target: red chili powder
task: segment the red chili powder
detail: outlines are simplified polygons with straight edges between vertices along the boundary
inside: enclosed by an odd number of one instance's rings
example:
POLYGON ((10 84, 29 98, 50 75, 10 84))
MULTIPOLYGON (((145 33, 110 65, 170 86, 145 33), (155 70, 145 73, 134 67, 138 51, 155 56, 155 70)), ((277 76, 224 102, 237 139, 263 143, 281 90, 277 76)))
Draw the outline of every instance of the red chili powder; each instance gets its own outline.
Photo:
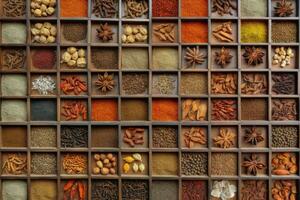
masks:
POLYGON ((208 0, 181 0, 181 15, 184 17, 207 17, 208 15, 208 0))
POLYGON ((61 10, 61 17, 87 17, 88 15, 88 1, 86 0, 60 0, 61 10))
POLYGON ((158 121, 177 121, 178 119, 178 105, 177 100, 169 99, 154 99, 152 102, 152 119, 158 121))
POLYGON ((155 17, 177 17, 178 15, 178 0, 153 0, 152 3, 152 15, 155 17))
POLYGON ((56 52, 52 50, 44 49, 42 50, 38 50, 33 53, 32 58, 32 64, 35 68, 42 69, 53 69, 54 65, 55 67, 56 59, 56 52))
POLYGON ((183 22, 181 25, 181 30, 182 28, 181 34, 182 36, 181 41, 184 43, 207 43, 208 41, 208 26, 206 22, 183 22))
POLYGON ((95 121, 117 121, 118 119, 118 104, 116 100, 108 99, 103 99, 99 100, 93 100, 92 103, 92 120, 95 121))

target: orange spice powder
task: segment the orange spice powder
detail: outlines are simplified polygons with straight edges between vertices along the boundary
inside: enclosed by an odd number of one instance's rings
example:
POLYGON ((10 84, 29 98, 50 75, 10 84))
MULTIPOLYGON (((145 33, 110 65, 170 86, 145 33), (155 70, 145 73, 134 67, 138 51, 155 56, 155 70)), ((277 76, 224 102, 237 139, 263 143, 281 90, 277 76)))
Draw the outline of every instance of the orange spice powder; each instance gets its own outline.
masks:
POLYGON ((177 100, 169 99, 154 99, 152 102, 152 120, 161 121, 177 121, 178 119, 178 105, 177 100))
POLYGON ((208 0, 181 0, 181 15, 184 17, 207 17, 208 15, 208 0))
POLYGON ((92 120, 95 121, 117 121, 118 119, 118 105, 117 100, 107 99, 103 99, 99 100, 93 100, 92 103, 92 120))
POLYGON ((87 11, 88 13, 88 1, 86 0, 60 0, 61 12, 61 17, 86 17, 88 16, 87 11))
POLYGON ((208 26, 206 22, 183 22, 181 26, 182 31, 181 32, 182 37, 181 40, 184 43, 207 43, 208 41, 208 26))

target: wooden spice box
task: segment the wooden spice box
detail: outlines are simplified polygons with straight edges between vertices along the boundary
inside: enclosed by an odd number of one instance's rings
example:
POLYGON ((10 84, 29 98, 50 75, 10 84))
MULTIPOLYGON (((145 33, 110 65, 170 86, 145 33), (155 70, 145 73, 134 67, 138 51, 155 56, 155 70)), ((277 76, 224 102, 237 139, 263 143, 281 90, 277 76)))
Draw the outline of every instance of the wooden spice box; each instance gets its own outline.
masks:
MULTIPOLYGON (((278 152, 290 152, 296 154, 298 167, 300 167, 299 149, 300 145, 299 135, 297 148, 272 148, 272 126, 297 126, 299 134, 300 127, 299 121, 300 89, 297 85, 300 76, 299 66, 300 61, 299 48, 300 30, 297 34, 298 43, 272 43, 271 36, 271 23, 279 19, 296 22, 299 28, 299 15, 300 5, 297 0, 295 16, 283 18, 272 17, 272 9, 275 1, 268 0, 268 17, 258 17, 248 18, 241 15, 240 2, 237 0, 238 12, 231 16, 220 17, 211 12, 211 1, 208 1, 208 17, 181 17, 181 0, 178 0, 178 17, 152 17, 152 1, 149 0, 149 10, 148 17, 133 19, 123 18, 123 0, 118 0, 118 16, 114 18, 96 18, 92 12, 92 0, 88 0, 88 17, 82 18, 66 18, 60 17, 60 0, 57 1, 56 13, 53 17, 39 18, 30 15, 30 0, 26 0, 26 17, 14 18, 0 17, 0 38, 1 36, 3 23, 18 22, 26 24, 27 28, 27 44, 10 44, 0 43, 0 52, 1 76, 11 74, 22 74, 27 76, 27 96, 3 96, 1 91, 1 102, 12 100, 21 100, 26 103, 27 115, 27 121, 21 122, 10 122, 0 121, 0 128, 14 126, 27 128, 27 145, 23 147, 3 147, 0 131, 0 165, 8 152, 20 152, 27 155, 28 163, 28 173, 20 175, 13 175, 1 174, 2 181, 14 179, 26 181, 30 200, 30 189, 32 180, 48 179, 57 181, 58 200, 63 198, 63 185, 70 179, 83 179, 88 185, 86 199, 91 199, 92 190, 91 185, 94 180, 103 179, 113 179, 118 181, 119 192, 118 197, 122 199, 122 180, 145 179, 149 184, 149 199, 152 198, 151 190, 152 182, 156 180, 172 180, 178 182, 178 199, 182 199, 182 181, 187 180, 205 180, 209 184, 207 189, 209 198, 214 180, 229 180, 234 182, 238 189, 235 199, 241 199, 241 190, 244 180, 264 180, 268 182, 268 199, 272 199, 271 189, 274 180, 293 180, 297 181, 298 199, 300 194, 299 169, 296 175, 282 176, 272 175, 272 155, 278 152), (187 176, 182 174, 181 164, 182 152, 205 152, 208 157, 208 171, 206 176, 187 176), (61 148, 61 126, 79 126, 77 125, 88 127, 88 148, 61 148), (266 23, 268 28, 268 41, 264 43, 241 43, 241 22, 249 19, 266 23), (234 153, 237 157, 237 172, 235 176, 216 176, 211 173, 212 162, 211 157, 215 152, 234 153), (39 175, 31 174, 31 154, 38 152, 47 152, 55 154, 57 158, 57 174, 49 175, 39 175), (30 134, 32 126, 48 126, 55 127, 57 134, 57 146, 53 148, 36 148, 30 146, 30 134), (177 100, 178 104, 178 121, 158 121, 152 120, 152 99, 167 99, 177 100), (238 74, 238 88, 237 93, 224 95, 212 94, 211 89, 212 74, 228 72, 238 74), (207 22, 208 30, 208 43, 181 43, 181 32, 182 22, 207 22), (118 165, 117 175, 110 176, 93 175, 92 168, 94 163, 93 153, 108 152, 116 154, 118 159, 118 165), (250 72, 264 73, 267 77, 268 83, 267 94, 247 95, 241 93, 242 74, 250 72), (118 121, 92 121, 92 101, 100 99, 112 99, 118 102, 118 121), (152 158, 154 153, 167 152, 177 155, 178 174, 174 175, 155 176, 152 171, 153 165, 152 158), (56 43, 44 45, 31 42, 30 28, 34 23, 48 21, 57 26, 57 34, 56 43), (208 106, 207 119, 203 121, 187 121, 182 119, 182 113, 181 104, 184 99, 204 99, 208 106), (272 120, 272 100, 279 98, 285 99, 290 98, 295 99, 297 106, 297 120, 285 121, 278 121, 272 120), (236 100, 237 119, 230 121, 216 121, 211 118, 212 99, 232 99, 236 100), (168 126, 176 128, 178 136, 177 148, 153 148, 152 131, 154 126, 168 126), (241 101, 248 98, 263 99, 267 102, 267 118, 263 120, 242 120, 241 101), (136 121, 122 121, 121 103, 130 99, 138 99, 146 102, 148 111, 147 116, 148 120, 136 121), (142 73, 148 75, 148 89, 144 94, 134 95, 127 95, 122 91, 123 81, 123 75, 131 72, 142 73), (276 95, 272 93, 272 74, 282 72, 294 73, 296 80, 296 93, 292 95, 276 95), (122 57, 123 49, 138 48, 148 50, 148 64, 147 69, 123 69, 122 64, 122 57), (87 172, 80 175, 66 175, 63 170, 61 162, 63 155, 72 152, 83 154, 87 157, 87 172), (153 49, 171 47, 177 50, 178 56, 178 66, 173 69, 158 69, 152 64, 153 49), (185 73, 200 74, 205 75, 207 79, 207 93, 201 94, 182 94, 180 83, 185 73), (56 103, 56 121, 32 121, 31 104, 35 100, 50 100, 56 103), (268 165, 264 175, 255 177, 246 175, 241 166, 244 156, 250 152, 259 152, 268 165), (93 49, 106 49, 113 48, 118 54, 118 69, 99 69, 91 62, 93 49), (88 113, 87 120, 65 121, 61 113, 62 103, 70 100, 77 100, 86 103, 88 113), (10 48, 20 48, 25 49, 27 58, 25 64, 25 70, 9 70, 2 67, 3 61, 3 50, 10 48), (74 74, 79 75, 88 83, 88 91, 82 95, 64 95, 60 89, 59 85, 63 77, 74 74), (61 63, 61 55, 70 46, 86 49, 87 68, 79 69, 72 69, 61 63), (145 174, 131 175, 122 173, 122 156, 135 152, 141 153, 147 162, 145 174), (142 25, 148 28, 148 39, 145 43, 129 44, 123 44, 121 38, 125 24, 142 25), (69 22, 79 22, 87 25, 87 40, 76 43, 66 42, 62 35, 62 25, 69 22), (56 53, 56 63, 53 69, 43 70, 33 67, 31 58, 34 52, 40 48, 53 49, 56 53), (186 128, 194 126, 204 127, 207 137, 207 144, 196 148, 189 149, 184 146, 183 134, 186 128), (51 95, 41 95, 31 90, 31 83, 32 79, 42 74, 54 77, 57 87, 55 94, 51 95), (168 74, 176 77, 176 88, 174 94, 166 95, 154 93, 152 87, 155 75, 168 74), (105 147, 93 147, 94 130, 102 127, 110 127, 117 130, 117 146, 109 145, 105 147), (174 43, 157 42, 157 38, 151 33, 153 25, 165 22, 176 24, 176 38, 174 43), (220 22, 226 22, 233 21, 235 38, 233 43, 220 43, 211 36, 212 28, 220 22), (235 129, 236 139, 234 148, 224 149, 214 147, 213 140, 219 127, 228 127, 235 129), (145 145, 133 148, 128 147, 122 140, 125 127, 145 127, 145 145), (279 46, 293 47, 295 54, 290 66, 285 69, 273 66, 272 61, 274 49, 279 46), (248 69, 242 56, 245 46, 260 46, 265 54, 264 60, 261 65, 248 69), (199 46, 201 51, 207 56, 204 63, 193 69, 183 68, 186 64, 184 57, 186 47, 199 46), (105 95, 98 92, 93 83, 97 78, 98 73, 103 74, 104 72, 114 73, 114 80, 118 83, 113 91, 105 95), (253 149, 243 141, 244 127, 260 126, 266 141, 253 149), (224 46, 232 49, 233 58, 229 67, 223 68, 214 65, 213 54, 224 46), (105 21, 113 25, 113 29, 116 33, 112 42, 104 43, 95 38, 96 28, 105 21)), ((2 3, 0 3, 0 14, 2 14, 2 3)), ((2 190, 0 181, 0 192, 2 190)), ((105 137, 110 137, 106 133, 105 137)))

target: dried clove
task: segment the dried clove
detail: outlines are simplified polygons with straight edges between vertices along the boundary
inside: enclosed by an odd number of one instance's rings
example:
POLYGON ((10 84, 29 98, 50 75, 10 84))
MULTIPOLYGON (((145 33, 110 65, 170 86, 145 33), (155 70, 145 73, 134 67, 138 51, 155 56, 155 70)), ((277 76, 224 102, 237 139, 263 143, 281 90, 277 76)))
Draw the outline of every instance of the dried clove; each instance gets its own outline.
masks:
POLYGON ((81 148, 88 147, 88 131, 86 127, 79 127, 75 126, 77 127, 62 127, 61 130, 61 147, 64 148, 81 148))
POLYGON ((296 88, 296 80, 294 74, 288 73, 275 73, 277 74, 272 74, 272 82, 273 80, 272 91, 273 93, 278 94, 290 95, 295 94, 296 88))
POLYGON ((116 16, 117 10, 117 5, 116 0, 93 0, 93 8, 92 12, 94 13, 96 17, 107 18, 112 18, 116 16))
POLYGON ((233 35, 232 22, 224 22, 226 23, 222 23, 222 24, 215 27, 212 32, 213 36, 218 40, 222 42, 233 42, 234 40, 233 35))
POLYGON ((297 120, 297 104, 295 99, 274 99, 272 102, 272 120, 280 121, 291 120, 297 120))

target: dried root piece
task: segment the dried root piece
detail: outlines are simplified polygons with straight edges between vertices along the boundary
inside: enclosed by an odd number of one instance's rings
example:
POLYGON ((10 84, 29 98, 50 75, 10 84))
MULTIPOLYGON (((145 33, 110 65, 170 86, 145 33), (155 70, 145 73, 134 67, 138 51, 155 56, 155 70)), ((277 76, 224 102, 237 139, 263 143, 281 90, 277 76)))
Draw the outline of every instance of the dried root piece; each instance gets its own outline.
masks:
POLYGON ((175 40, 175 24, 169 23, 167 24, 162 24, 154 25, 153 30, 153 34, 158 37, 159 40, 164 41, 172 42, 172 44, 175 40))
POLYGON ((212 3, 212 12, 217 12, 218 14, 218 15, 222 16, 227 14, 229 15, 233 15, 232 10, 236 10, 237 9, 235 5, 233 4, 231 0, 213 0, 212 3))
POLYGON ((193 127, 188 130, 184 132, 184 140, 186 147, 191 148, 193 148, 196 144, 205 145, 207 141, 207 139, 203 128, 195 127, 193 127))
POLYGON ((234 41, 233 34, 232 23, 230 22, 226 22, 214 28, 212 32, 213 35, 218 41, 225 42, 229 43, 234 41))
POLYGON ((128 18, 133 18, 142 17, 142 16, 147 14, 148 10, 149 10, 147 1, 145 0, 125 0, 124 7, 125 5, 124 13, 125 11, 125 17, 128 18))
POLYGON ((111 18, 115 17, 115 16, 117 12, 117 7, 116 0, 93 0, 93 8, 92 12, 94 13, 96 17, 107 18, 111 18))

